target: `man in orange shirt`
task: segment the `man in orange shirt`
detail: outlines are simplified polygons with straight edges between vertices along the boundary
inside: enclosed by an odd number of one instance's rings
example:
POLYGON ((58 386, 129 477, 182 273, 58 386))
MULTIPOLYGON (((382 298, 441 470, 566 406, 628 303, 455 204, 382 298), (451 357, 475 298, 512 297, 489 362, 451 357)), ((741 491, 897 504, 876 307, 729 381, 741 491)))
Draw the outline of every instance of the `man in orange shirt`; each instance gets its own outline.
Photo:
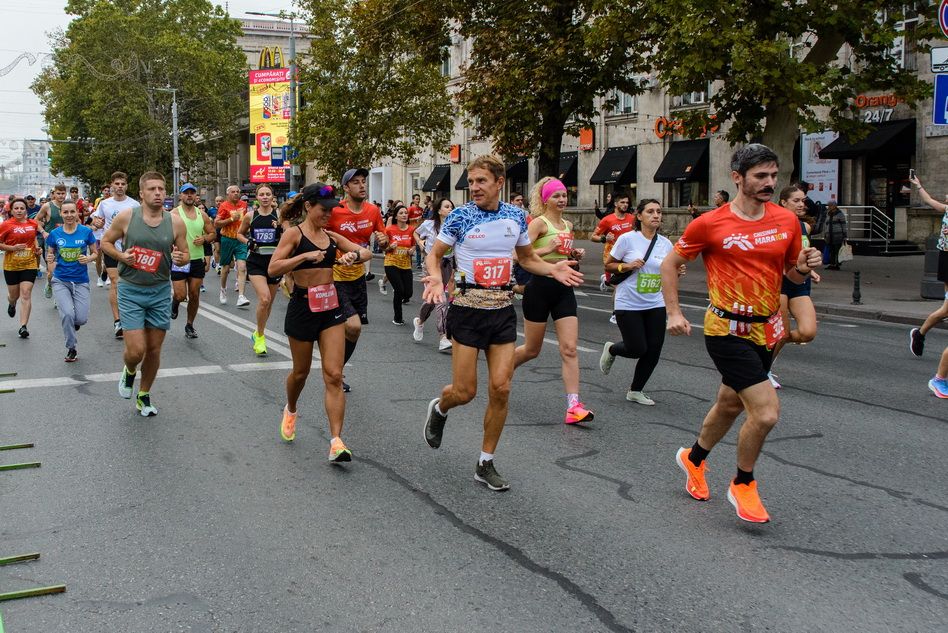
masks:
POLYGON ((690 334, 691 326, 681 311, 678 299, 678 267, 701 254, 706 268, 710 303, 704 319, 705 346, 723 379, 715 403, 706 416, 696 442, 690 449, 680 448, 675 459, 687 476, 686 491, 698 501, 710 498, 705 476, 706 458, 710 450, 725 436, 740 413, 746 410, 747 416, 738 436, 736 477, 730 484, 727 497, 742 520, 758 523, 769 522, 769 515, 761 502, 752 470, 768 434, 778 421, 779 399, 768 378, 774 345, 787 335, 779 310, 781 285, 784 274, 792 282, 800 285, 823 260, 818 249, 802 246, 800 222, 792 212, 770 202, 775 190, 778 170, 778 156, 764 145, 752 144, 735 151, 731 161, 731 177, 738 191, 734 200, 693 220, 662 265, 662 287, 668 315, 667 330, 672 335, 690 334))
POLYGON ((230 185, 226 191, 227 199, 219 205, 216 217, 214 221, 214 226, 220 229, 221 239, 220 246, 221 283, 219 300, 222 305, 227 303, 227 279, 233 261, 237 271, 237 279, 238 295, 236 306, 241 307, 248 306, 250 302, 244 294, 247 275, 246 262, 248 255, 248 246, 237 239, 237 234, 244 215, 247 211, 247 203, 241 200, 240 188, 236 185, 230 185))

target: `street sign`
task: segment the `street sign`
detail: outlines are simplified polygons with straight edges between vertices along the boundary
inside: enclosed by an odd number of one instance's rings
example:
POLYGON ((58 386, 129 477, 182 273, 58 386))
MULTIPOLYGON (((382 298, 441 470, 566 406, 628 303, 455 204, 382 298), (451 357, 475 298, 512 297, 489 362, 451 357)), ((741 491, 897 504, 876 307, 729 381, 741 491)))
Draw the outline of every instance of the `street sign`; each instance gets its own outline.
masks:
POLYGON ((936 74, 948 72, 948 46, 944 47, 931 48, 931 71, 936 74))
POLYGON ((948 125, 948 74, 939 74, 935 76, 934 86, 933 107, 933 123, 936 125, 948 125))
POLYGON ((940 27, 944 36, 948 39, 948 0, 940 0, 938 11, 938 18, 940 27))

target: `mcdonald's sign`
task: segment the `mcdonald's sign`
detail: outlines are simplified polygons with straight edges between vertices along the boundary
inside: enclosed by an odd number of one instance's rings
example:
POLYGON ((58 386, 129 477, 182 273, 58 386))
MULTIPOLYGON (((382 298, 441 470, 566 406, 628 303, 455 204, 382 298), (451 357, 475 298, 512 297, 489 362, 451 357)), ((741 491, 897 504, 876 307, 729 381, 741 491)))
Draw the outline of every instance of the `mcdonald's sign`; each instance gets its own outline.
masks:
POLYGON ((267 69, 276 69, 285 67, 284 62, 284 57, 281 49, 278 45, 271 47, 264 47, 260 54, 258 68, 262 70, 267 69))

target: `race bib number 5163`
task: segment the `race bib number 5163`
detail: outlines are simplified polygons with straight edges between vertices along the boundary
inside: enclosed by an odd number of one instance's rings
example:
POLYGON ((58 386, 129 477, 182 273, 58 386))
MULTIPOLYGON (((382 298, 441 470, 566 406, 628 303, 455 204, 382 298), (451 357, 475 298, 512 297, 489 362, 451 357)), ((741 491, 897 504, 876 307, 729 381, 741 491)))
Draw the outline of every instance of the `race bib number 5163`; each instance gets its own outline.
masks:
POLYGON ((510 281, 511 271, 511 258, 486 258, 473 260, 475 284, 489 288, 508 285, 510 281))

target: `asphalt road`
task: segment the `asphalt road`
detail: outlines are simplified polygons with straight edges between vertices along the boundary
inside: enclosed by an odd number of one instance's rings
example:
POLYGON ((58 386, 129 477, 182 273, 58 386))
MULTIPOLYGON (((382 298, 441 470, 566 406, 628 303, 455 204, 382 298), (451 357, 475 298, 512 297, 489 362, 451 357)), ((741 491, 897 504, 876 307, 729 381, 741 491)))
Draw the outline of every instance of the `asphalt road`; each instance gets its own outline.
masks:
MULTIPOLYGON (((690 445, 719 381, 699 336, 667 339, 662 360, 646 391, 659 403, 651 409, 624 401, 633 362, 619 358, 608 377, 597 371, 601 343, 618 335, 608 320, 611 299, 596 292, 580 296, 582 396, 597 418, 586 427, 562 425, 564 401, 555 344, 515 375, 509 421, 497 455, 498 470, 513 484, 507 493, 493 493, 473 482, 485 396, 450 414, 441 450, 430 450, 421 439, 425 406, 450 375, 450 356, 437 353, 433 321, 422 344, 413 344, 410 328, 391 325, 391 303, 371 285, 369 325, 346 375, 351 385, 344 437, 356 459, 342 468, 327 464, 328 439, 317 372, 304 393, 296 443, 282 443, 277 432, 288 358, 281 340, 284 299, 273 310, 270 358, 259 360, 250 352, 251 311, 219 306, 212 287, 196 324, 201 338, 186 341, 180 319, 165 344, 162 375, 152 393, 161 415, 144 420, 115 392, 122 344, 112 337, 105 291, 93 288, 93 321, 80 331, 80 362, 67 366, 55 312, 37 288, 31 340, 17 340, 12 319, 1 323, 0 371, 18 371, 0 384, 17 390, 0 396, 0 444, 35 442, 33 449, 0 452, 0 463, 42 461, 40 469, 0 472, 0 557, 41 551, 40 561, 0 567, 0 592, 64 583, 67 593, 0 603, 3 622, 10 633, 190 631, 944 631, 948 614, 948 497, 942 451, 948 437, 948 403, 933 398, 926 386, 948 334, 933 332, 924 359, 909 356, 905 326, 825 318, 813 345, 788 349, 778 362, 783 414, 755 471, 773 523, 759 527, 738 521, 724 494, 735 469, 733 434, 709 456, 711 500, 702 504, 689 498, 673 456, 678 447, 690 445)), ((695 305, 687 314, 700 324, 701 308, 695 305)))

